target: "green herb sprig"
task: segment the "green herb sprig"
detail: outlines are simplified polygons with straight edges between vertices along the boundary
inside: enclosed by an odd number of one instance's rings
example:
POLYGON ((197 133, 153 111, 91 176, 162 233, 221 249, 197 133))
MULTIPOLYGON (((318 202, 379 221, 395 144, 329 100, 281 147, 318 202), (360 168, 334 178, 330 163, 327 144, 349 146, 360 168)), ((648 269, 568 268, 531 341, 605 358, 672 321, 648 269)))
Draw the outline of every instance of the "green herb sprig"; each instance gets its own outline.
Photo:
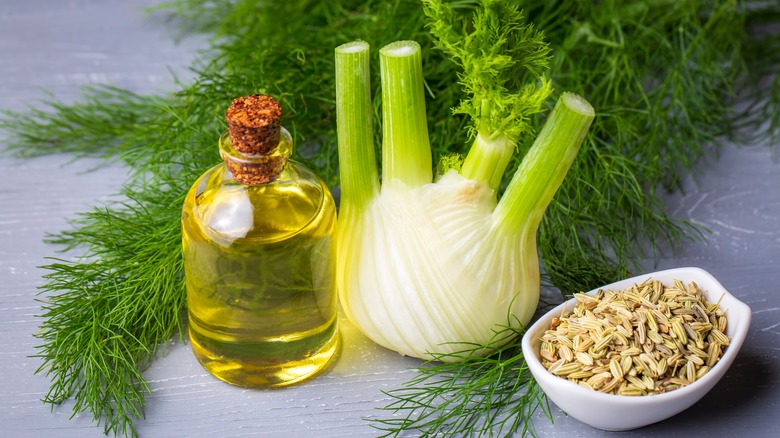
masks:
MULTIPOLYGON (((187 29, 208 30, 216 34, 202 60, 194 65, 194 82, 165 97, 141 96, 111 87, 89 88, 80 103, 65 105, 49 98, 43 110, 7 113, 0 121, 8 149, 24 157, 60 152, 124 161, 131 173, 121 192, 125 198, 76 217, 72 230, 50 237, 50 241, 84 253, 80 258, 51 260, 42 293, 41 369, 53 382, 47 401, 57 403, 72 396, 76 401, 75 412, 90 412, 107 432, 134 435, 132 420, 141 416, 144 397, 149 388, 141 373, 161 345, 182 329, 184 294, 181 278, 179 215, 183 193, 196 176, 219 160, 214 144, 223 127, 222 114, 233 97, 262 91, 280 98, 298 149, 296 157, 316 169, 332 187, 337 186, 332 49, 348 40, 363 39, 376 47, 405 38, 422 43, 428 99, 428 124, 435 161, 468 145, 465 117, 450 115, 463 96, 456 64, 433 47, 422 6, 416 1, 302 1, 298 2, 177 0, 164 5, 187 29)), ((699 227, 667 216, 658 195, 661 190, 676 190, 681 180, 728 135, 739 140, 762 141, 780 136, 779 37, 760 32, 764 25, 780 22, 780 6, 761 1, 655 1, 613 2, 528 0, 516 2, 553 48, 549 77, 557 90, 571 90, 588 98, 599 113, 579 156, 542 221, 538 244, 548 282, 567 292, 586 290, 625 276, 648 256, 702 235, 699 227), (748 102, 743 112, 732 110, 736 96, 748 102)), ((430 385, 412 380, 407 388, 424 387, 422 392, 390 394, 430 408, 430 414, 418 420, 412 415, 395 430, 417 430, 433 435, 448 428, 434 418, 448 414, 435 406, 443 400, 425 394, 447 394, 444 388, 468 390, 515 388, 517 375, 501 372, 494 357, 485 359, 490 378, 472 378, 462 387, 458 369, 434 366, 423 374, 430 385)), ((464 0, 448 2, 466 24, 478 1, 464 0)), ((521 143, 508 175, 531 144, 521 143)), ((529 405, 520 393, 516 409, 529 405)), ((542 123, 535 118, 528 122, 533 130, 542 123)), ((487 431, 494 417, 485 414, 487 431)))
POLYGON ((493 339, 485 345, 463 345, 463 351, 452 354, 440 355, 418 368, 418 374, 399 388, 385 392, 394 400, 382 409, 395 414, 390 418, 375 419, 371 425, 384 432, 384 436, 396 436, 407 430, 418 430, 424 435, 477 436, 507 436, 518 432, 524 435, 535 432, 532 420, 536 413, 540 412, 552 421, 552 415, 548 401, 527 368, 519 343, 509 343, 489 357, 470 356, 459 362, 447 361, 447 356, 461 358, 463 352, 477 351, 522 335, 524 330, 507 326, 497 331, 493 339))
POLYGON ((549 68, 550 49, 542 33, 525 21, 522 11, 502 1, 483 1, 475 11, 473 17, 458 13, 451 5, 440 1, 424 0, 422 4, 427 18, 427 26, 434 37, 435 46, 445 52, 448 58, 458 67, 459 73, 458 77, 464 93, 471 96, 462 100, 458 106, 453 109, 454 113, 468 115, 472 121, 471 132, 474 137, 478 131, 489 139, 500 133, 515 141, 524 132, 532 129, 530 116, 539 113, 552 92, 552 83, 545 75, 549 68))
MULTIPOLYGON (((43 343, 38 348, 42 364, 38 371, 50 377, 52 384, 44 402, 58 404, 71 397, 75 399, 74 412, 90 412, 106 433, 133 435, 132 421, 143 416, 144 395, 151 389, 140 373, 154 358, 160 345, 177 333, 183 333, 185 301, 181 254, 180 210, 188 185, 185 178, 195 178, 202 170, 202 163, 214 160, 206 154, 187 149, 182 140, 165 131, 175 129, 185 115, 157 98, 135 96, 114 88, 88 90, 86 103, 61 108, 60 116, 71 124, 54 122, 51 129, 62 132, 66 148, 77 154, 115 155, 130 165, 130 177, 121 190, 121 199, 81 214, 72 221, 73 229, 49 237, 48 242, 85 253, 74 260, 53 259, 44 276, 42 327, 36 335, 43 343), (117 115, 122 123, 135 124, 141 121, 150 128, 145 135, 111 132, 117 127, 108 125, 117 115), (133 140, 149 142, 143 150, 129 147, 125 135, 134 135, 133 140), (88 139, 73 135, 68 126, 88 130, 95 134, 88 139), (94 141, 113 142, 118 150, 94 148, 94 141), (90 124, 100 112, 105 121, 97 127, 90 124)), ((191 135, 202 142, 218 133, 196 130, 191 135)), ((53 117, 44 113, 36 113, 41 118, 53 117)))

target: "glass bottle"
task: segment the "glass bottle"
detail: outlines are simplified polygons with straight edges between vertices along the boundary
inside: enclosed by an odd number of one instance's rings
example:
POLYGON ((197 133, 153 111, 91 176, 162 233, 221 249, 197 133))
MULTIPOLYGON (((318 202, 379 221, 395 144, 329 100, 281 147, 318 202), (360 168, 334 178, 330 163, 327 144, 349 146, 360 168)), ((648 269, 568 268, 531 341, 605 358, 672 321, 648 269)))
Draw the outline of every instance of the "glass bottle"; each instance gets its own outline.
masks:
POLYGON ((338 351, 337 306, 334 274, 335 264, 332 240, 336 222, 335 202, 325 183, 309 169, 289 158, 292 152, 292 136, 279 124, 281 109, 276 101, 264 94, 235 99, 226 115, 230 129, 219 139, 219 150, 224 162, 208 170, 194 183, 185 200, 182 217, 183 250, 189 320, 189 335, 194 354, 207 371, 230 384, 248 387, 269 387, 289 385, 310 377, 325 368, 338 351))

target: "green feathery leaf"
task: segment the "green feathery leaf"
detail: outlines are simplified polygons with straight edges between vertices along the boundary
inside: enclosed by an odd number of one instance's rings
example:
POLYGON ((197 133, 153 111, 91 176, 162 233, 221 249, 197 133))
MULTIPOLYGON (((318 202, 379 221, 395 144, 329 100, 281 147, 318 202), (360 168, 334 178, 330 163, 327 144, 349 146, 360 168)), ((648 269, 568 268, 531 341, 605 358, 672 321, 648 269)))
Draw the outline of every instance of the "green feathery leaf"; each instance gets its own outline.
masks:
POLYGON ((448 435, 453 436, 507 436, 518 432, 523 435, 534 432, 532 420, 536 412, 541 412, 552 421, 549 403, 528 369, 518 342, 507 344, 489 357, 471 355, 460 361, 464 352, 478 351, 512 338, 521 338, 525 330, 505 327, 496 332, 493 339, 483 346, 463 345, 463 352, 439 356, 419 366, 417 376, 404 383, 402 387, 384 392, 394 400, 382 409, 394 414, 392 418, 372 420, 372 426, 385 432, 382 436, 397 436, 408 430, 416 430, 424 436, 448 435), (459 362, 446 361, 447 356, 459 357, 459 362))
POLYGON ((532 129, 530 117, 544 110, 543 105, 552 92, 551 81, 545 77, 549 66, 550 46, 545 42, 543 33, 536 30, 532 24, 527 23, 521 11, 504 1, 492 0, 481 0, 473 15, 459 14, 453 6, 438 0, 423 0, 423 7, 428 20, 427 26, 435 37, 435 45, 446 53, 449 59, 461 69, 458 77, 464 93, 468 95, 455 109, 455 113, 469 115, 472 121, 472 137, 479 131, 487 140, 503 134, 513 142, 524 132, 532 129))

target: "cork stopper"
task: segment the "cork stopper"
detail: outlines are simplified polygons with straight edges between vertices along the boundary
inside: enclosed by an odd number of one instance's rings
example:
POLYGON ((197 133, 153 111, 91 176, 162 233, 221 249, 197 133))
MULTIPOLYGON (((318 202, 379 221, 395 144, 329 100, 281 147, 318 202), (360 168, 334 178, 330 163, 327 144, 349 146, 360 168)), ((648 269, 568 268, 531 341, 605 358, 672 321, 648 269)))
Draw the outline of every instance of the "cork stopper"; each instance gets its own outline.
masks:
POLYGON ((282 171, 291 153, 292 141, 290 135, 280 124, 281 108, 277 101, 266 95, 252 95, 234 99, 226 113, 228 130, 220 139, 219 146, 222 157, 235 180, 246 185, 257 185, 274 181, 282 171))
POLYGON ((279 103, 270 96, 257 94, 244 97, 240 97, 233 100, 226 113, 226 118, 233 147, 244 155, 268 155, 279 143, 280 124, 282 112, 279 103))

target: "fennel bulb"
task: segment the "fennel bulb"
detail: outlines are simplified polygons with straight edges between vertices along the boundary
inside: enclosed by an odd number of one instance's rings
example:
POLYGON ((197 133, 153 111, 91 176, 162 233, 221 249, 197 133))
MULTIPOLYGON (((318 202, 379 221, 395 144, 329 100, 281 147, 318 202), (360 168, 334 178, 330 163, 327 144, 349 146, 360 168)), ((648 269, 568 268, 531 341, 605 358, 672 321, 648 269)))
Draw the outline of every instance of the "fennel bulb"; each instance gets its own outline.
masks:
POLYGON ((510 317, 526 323, 533 314, 539 299, 539 271, 536 257, 535 232, 505 233, 492 215, 496 205, 492 191, 485 182, 466 179, 452 169, 436 182, 414 187, 400 183, 384 185, 377 197, 360 214, 344 215, 339 230, 339 275, 340 299, 348 318, 376 343, 409 356, 430 359, 429 353, 446 354, 464 348, 454 342, 466 342, 484 345, 491 340, 496 324, 507 324, 510 317))
MULTIPOLYGON (((348 318, 373 341, 400 354, 426 359, 456 360, 460 351, 507 341, 492 339, 500 326, 527 324, 538 305, 540 284, 536 234, 543 212, 566 174, 595 114, 589 103, 575 94, 564 93, 499 202, 496 198, 497 185, 516 143, 503 131, 480 130, 460 173, 452 168, 433 182, 426 121, 420 49, 417 43, 409 41, 395 42, 381 49, 383 137, 382 182, 380 187, 372 141, 368 43, 357 41, 336 48, 337 111, 342 195, 337 235, 338 255, 337 285, 342 306, 348 318)), ((549 94, 549 84, 542 82, 541 93, 549 94)))

